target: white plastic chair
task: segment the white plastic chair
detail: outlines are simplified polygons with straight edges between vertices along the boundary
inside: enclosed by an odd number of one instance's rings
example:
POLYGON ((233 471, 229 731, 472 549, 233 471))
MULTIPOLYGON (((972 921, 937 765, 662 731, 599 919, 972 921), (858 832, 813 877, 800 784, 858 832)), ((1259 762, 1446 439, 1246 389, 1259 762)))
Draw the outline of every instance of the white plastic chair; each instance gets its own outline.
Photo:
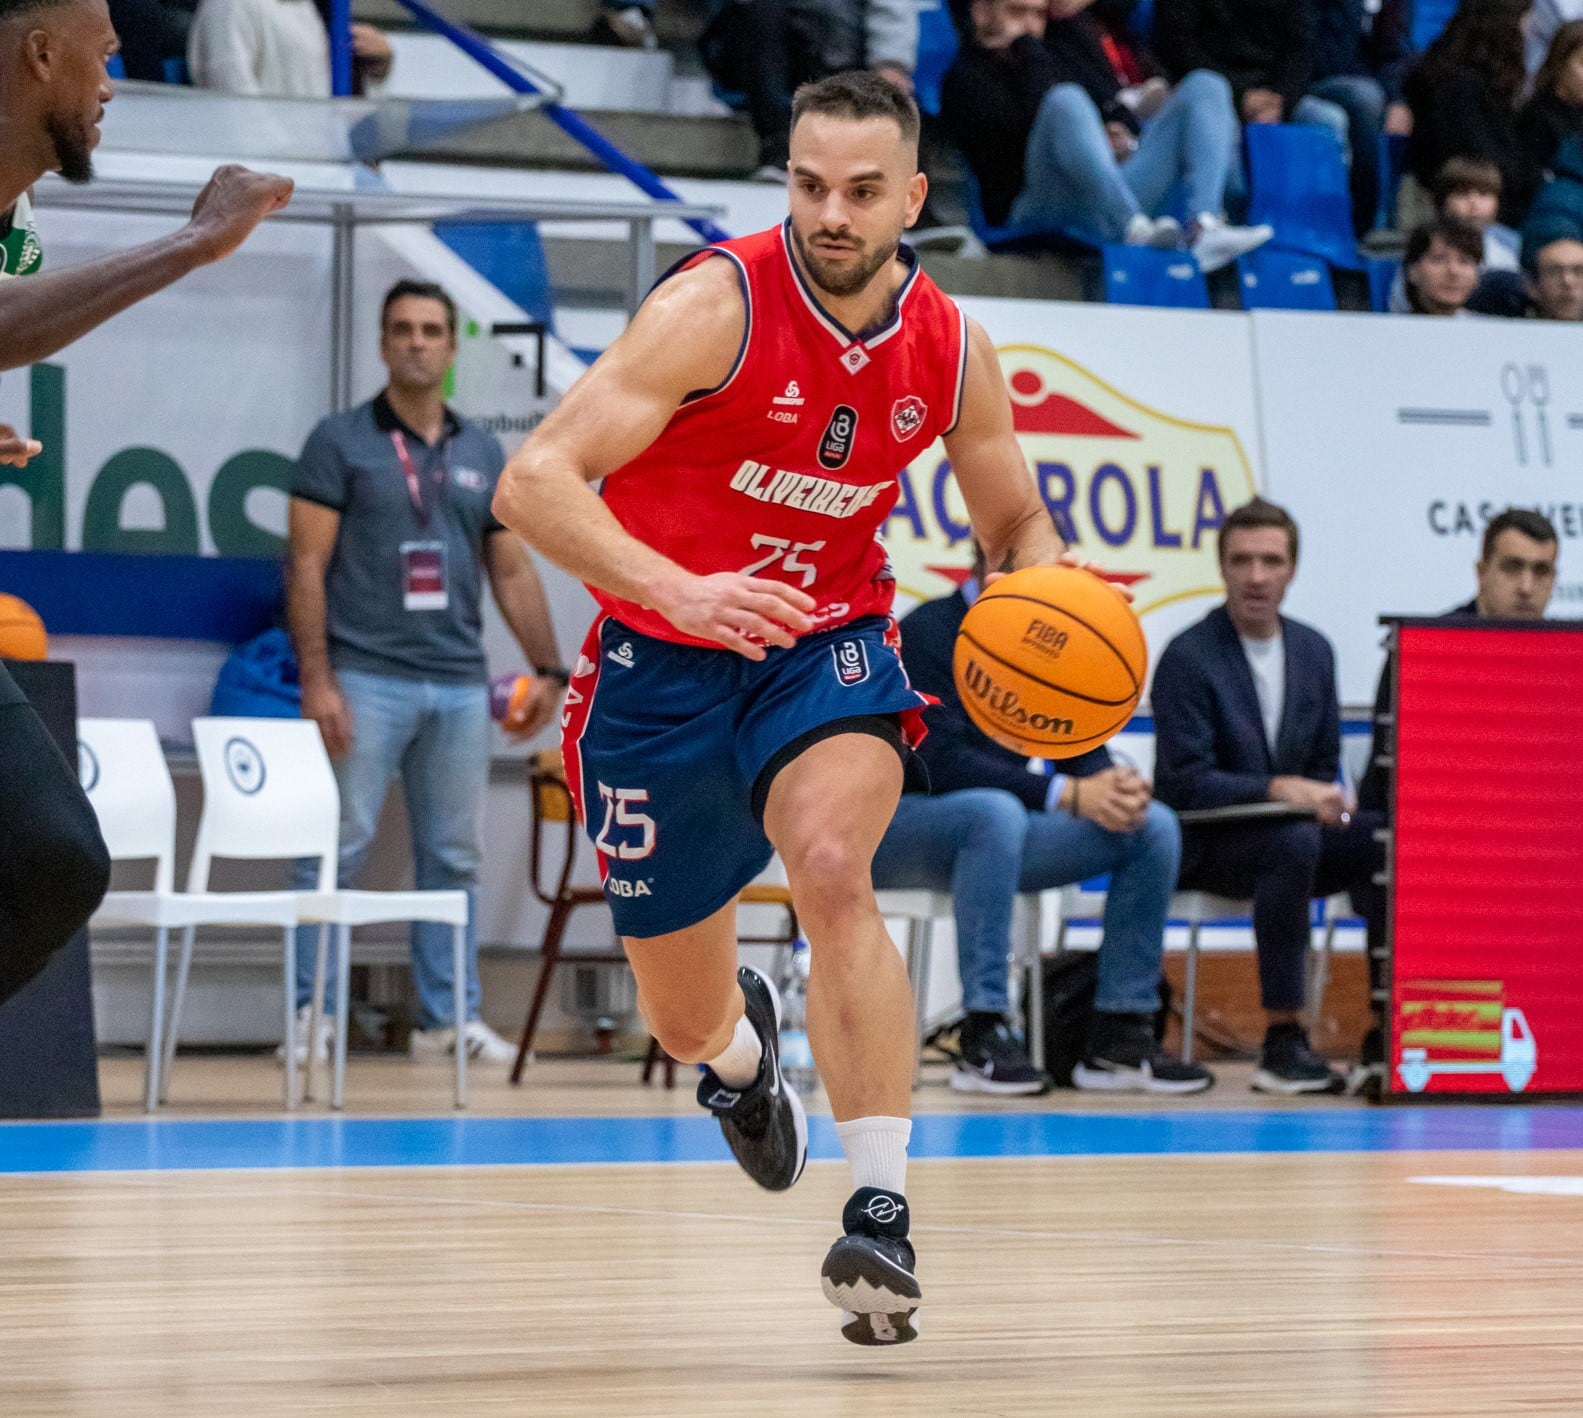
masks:
MULTIPOLYGON (((293 893, 180 893, 173 891, 177 801, 154 724, 146 720, 84 719, 78 723, 80 777, 114 861, 152 860, 156 865, 153 889, 108 892, 90 921, 90 929, 111 926, 138 926, 155 931, 149 1029, 146 1050, 145 1109, 155 1111, 161 1098, 164 1012, 169 931, 179 927, 191 933, 197 925, 266 925, 281 928, 286 950, 286 1037, 289 1041, 294 989, 294 952, 297 905, 293 893)), ((285 1106, 294 1106, 295 1074, 289 1057, 285 1106)))
MULTIPOLYGON (((467 894, 463 890, 386 892, 336 889, 340 809, 338 787, 316 723, 298 719, 199 718, 193 721, 194 740, 205 797, 189 878, 189 889, 205 888, 214 858, 271 859, 315 858, 318 862, 317 890, 293 893, 297 923, 333 928, 339 969, 331 1107, 343 1108, 349 1009, 350 933, 352 926, 417 921, 451 925, 453 933, 456 1107, 466 1106, 466 958, 467 894)), ((167 1037, 165 1084, 174 1053, 190 963, 192 932, 184 937, 167 1037)), ((320 930, 309 1039, 316 1040, 324 992, 326 935, 320 930)), ((294 1015, 294 948, 288 980, 288 1020, 294 1015)), ((311 1098, 314 1060, 310 1043, 306 1090, 311 1098)), ((288 1030, 287 1067, 292 1068, 294 1050, 288 1030)))
MULTIPOLYGON (((915 1025, 920 1045, 914 1076, 915 1087, 921 1076, 922 1043, 927 1024, 927 999, 935 921, 953 919, 953 899, 949 893, 920 889, 897 888, 876 890, 875 897, 882 917, 906 921, 907 929, 905 957, 915 1004, 915 1025)), ((1039 893, 1027 893, 1016 898, 1012 929, 1013 957, 1030 971, 1029 988, 1023 1001, 1030 1056, 1038 1061, 1043 1055, 1042 962, 1039 934, 1039 893)))

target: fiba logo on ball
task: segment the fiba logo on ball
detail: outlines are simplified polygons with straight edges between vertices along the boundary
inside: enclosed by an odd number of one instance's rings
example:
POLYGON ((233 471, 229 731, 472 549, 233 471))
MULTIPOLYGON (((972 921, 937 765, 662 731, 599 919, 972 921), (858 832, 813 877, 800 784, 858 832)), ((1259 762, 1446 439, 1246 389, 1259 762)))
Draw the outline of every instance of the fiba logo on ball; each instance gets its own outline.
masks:
POLYGON ((266 776, 264 761, 258 750, 246 739, 234 736, 224 746, 224 761, 227 775, 235 788, 245 795, 255 795, 262 789, 266 776))
POLYGON ((851 686, 864 682, 869 677, 869 666, 865 646, 861 640, 844 640, 832 648, 837 676, 841 684, 851 686))

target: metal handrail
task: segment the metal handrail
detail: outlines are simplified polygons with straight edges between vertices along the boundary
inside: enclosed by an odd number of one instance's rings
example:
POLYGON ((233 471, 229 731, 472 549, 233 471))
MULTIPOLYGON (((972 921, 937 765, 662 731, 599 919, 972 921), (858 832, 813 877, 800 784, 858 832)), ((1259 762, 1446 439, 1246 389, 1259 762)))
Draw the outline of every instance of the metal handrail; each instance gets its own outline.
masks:
MULTIPOLYGON (((570 109, 556 101, 544 103, 539 110, 608 169, 630 181, 646 194, 660 201, 681 203, 679 195, 643 164, 636 161, 570 109)), ((450 20, 422 0, 396 0, 422 24, 448 40, 514 92, 525 95, 542 95, 544 90, 503 57, 487 39, 464 24, 450 20)), ((344 60, 348 87, 350 83, 350 0, 332 0, 332 73, 340 74, 339 64, 344 60)), ((691 215, 681 218, 706 241, 712 243, 730 239, 730 234, 711 220, 691 215)))

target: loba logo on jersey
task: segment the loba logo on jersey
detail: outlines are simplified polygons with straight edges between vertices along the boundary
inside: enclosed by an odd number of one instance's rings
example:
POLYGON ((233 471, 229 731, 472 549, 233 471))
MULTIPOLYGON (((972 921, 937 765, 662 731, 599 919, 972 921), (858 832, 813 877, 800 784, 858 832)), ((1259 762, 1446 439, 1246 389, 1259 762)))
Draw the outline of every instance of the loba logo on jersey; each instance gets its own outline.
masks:
POLYGON ((814 513, 838 519, 850 518, 874 502, 884 492, 895 485, 893 479, 871 485, 849 484, 813 475, 782 470, 749 459, 744 460, 730 482, 730 487, 758 501, 814 513))
POLYGON ((897 401, 893 407, 892 418, 893 429, 898 440, 905 442, 917 434, 923 426, 927 413, 927 406, 916 395, 909 395, 897 401))
POLYGON ((626 899, 645 897, 651 897, 653 893, 648 883, 644 880, 628 881, 613 877, 607 877, 604 884, 606 891, 613 896, 626 899))
POLYGON ((849 406, 839 405, 832 414, 818 448, 818 460, 825 469, 836 470, 846 463, 852 451, 858 420, 857 411, 849 406))

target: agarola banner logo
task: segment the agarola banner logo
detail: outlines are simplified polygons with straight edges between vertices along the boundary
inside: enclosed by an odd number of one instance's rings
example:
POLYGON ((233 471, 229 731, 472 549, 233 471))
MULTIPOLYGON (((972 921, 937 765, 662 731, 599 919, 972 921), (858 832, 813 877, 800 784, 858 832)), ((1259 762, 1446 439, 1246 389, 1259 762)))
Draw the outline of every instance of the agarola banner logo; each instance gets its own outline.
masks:
MULTIPOLYGON (((1041 495, 1069 544, 1132 586, 1140 615, 1184 599, 1223 594, 1216 559, 1216 534, 1228 511, 1255 496, 1256 486, 1246 454, 1233 429, 1186 420, 1155 409, 1104 382, 1072 360, 1041 347, 1014 344, 998 351, 1011 396, 1016 433, 1041 495)), ((882 533, 903 593, 918 600, 935 598, 961 583, 970 561, 970 524, 941 442, 934 445, 902 474, 898 504, 882 533)))

